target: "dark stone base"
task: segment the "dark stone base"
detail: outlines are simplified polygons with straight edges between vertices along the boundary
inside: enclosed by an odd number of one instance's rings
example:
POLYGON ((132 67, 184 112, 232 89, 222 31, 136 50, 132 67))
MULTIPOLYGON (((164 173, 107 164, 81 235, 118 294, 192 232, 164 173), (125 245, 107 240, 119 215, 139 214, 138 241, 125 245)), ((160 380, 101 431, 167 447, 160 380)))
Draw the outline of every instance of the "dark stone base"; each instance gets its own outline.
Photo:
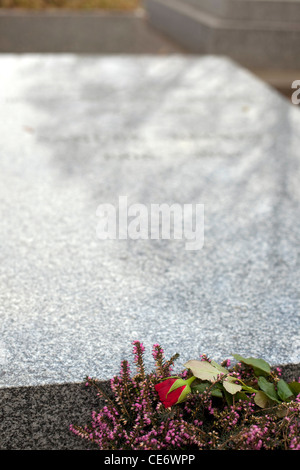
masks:
POLYGON ((61 385, 49 385, 32 387, 9 388, 0 390, 0 407, 1 411, 0 430, 0 450, 85 450, 93 448, 92 444, 74 435, 69 429, 70 424, 80 425, 89 424, 91 417, 91 412, 102 407, 103 402, 90 387, 86 388, 84 384, 65 384, 61 385))
MULTIPOLYGON (((91 420, 91 411, 103 408, 104 401, 99 398, 91 387, 87 387, 83 384, 76 384, 48 385, 43 386, 0 389, 0 450, 97 450, 98 448, 91 443, 76 436, 68 430, 70 424, 80 425, 89 424, 91 420)), ((300 364, 283 365, 283 378, 289 382, 300 377, 300 364)), ((105 382, 105 387, 109 389, 109 382, 105 382)))

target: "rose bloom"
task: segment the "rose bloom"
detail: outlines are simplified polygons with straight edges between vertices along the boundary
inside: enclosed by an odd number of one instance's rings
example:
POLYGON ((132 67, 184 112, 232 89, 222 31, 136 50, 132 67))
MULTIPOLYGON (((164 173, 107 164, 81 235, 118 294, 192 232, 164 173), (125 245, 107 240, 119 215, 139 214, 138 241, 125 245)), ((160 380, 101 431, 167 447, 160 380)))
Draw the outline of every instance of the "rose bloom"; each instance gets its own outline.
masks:
POLYGON ((195 378, 195 376, 188 380, 184 380, 177 377, 170 377, 155 385, 155 389, 158 393, 160 400, 166 408, 170 407, 175 404, 182 402, 191 391, 190 384, 195 378))

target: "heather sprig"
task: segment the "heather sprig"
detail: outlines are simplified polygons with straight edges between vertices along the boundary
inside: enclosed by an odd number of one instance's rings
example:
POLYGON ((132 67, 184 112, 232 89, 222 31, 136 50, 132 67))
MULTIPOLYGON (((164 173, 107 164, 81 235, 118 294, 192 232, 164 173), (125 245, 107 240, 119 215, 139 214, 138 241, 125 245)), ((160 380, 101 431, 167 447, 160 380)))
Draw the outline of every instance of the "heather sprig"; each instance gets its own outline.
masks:
POLYGON ((71 425, 70 430, 79 437, 89 441, 101 450, 206 450, 300 450, 300 380, 287 384, 282 378, 282 372, 279 368, 272 370, 264 360, 235 356, 238 361, 233 367, 228 359, 220 365, 203 354, 199 360, 188 361, 184 370, 176 376, 170 376, 177 354, 169 360, 165 359, 164 352, 160 345, 155 344, 151 352, 156 366, 153 372, 146 373, 144 361, 144 345, 137 340, 133 344, 133 352, 136 371, 131 373, 128 361, 122 361, 119 375, 111 378, 109 391, 98 381, 90 377, 86 377, 86 385, 93 387, 105 403, 99 411, 92 411, 90 426, 71 425))

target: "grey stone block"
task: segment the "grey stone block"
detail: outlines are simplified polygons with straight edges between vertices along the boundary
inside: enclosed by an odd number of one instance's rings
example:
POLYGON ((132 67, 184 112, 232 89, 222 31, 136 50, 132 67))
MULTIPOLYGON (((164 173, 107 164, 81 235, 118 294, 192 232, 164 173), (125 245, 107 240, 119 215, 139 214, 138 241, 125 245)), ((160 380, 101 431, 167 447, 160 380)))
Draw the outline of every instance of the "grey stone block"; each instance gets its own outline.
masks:
POLYGON ((276 21, 280 22, 284 21, 291 22, 297 22, 300 18, 300 6, 298 0, 185 0, 185 3, 193 6, 216 17, 231 20, 241 20, 276 21))
POLYGON ((143 10, 137 10, 133 12, 108 12, 99 10, 93 11, 71 11, 65 10, 55 11, 6 10, 0 8, 0 53, 67 53, 90 54, 106 53, 110 54, 127 53, 135 54, 146 53, 160 54, 180 52, 182 48, 154 30, 145 20, 145 14, 143 10))
POLYGON ((215 57, 88 57, 72 55, 7 55, 0 58, 0 149, 1 253, 0 276, 1 388, 80 382, 86 374, 105 380, 118 372, 121 359, 131 359, 131 342, 138 339, 146 345, 146 366, 152 369, 151 350, 153 343, 161 343, 167 356, 180 352, 179 369, 186 360, 204 353, 221 361, 234 353, 261 357, 273 364, 299 364, 299 232, 300 111, 250 74, 227 59, 215 57), (129 203, 205 204, 205 242, 202 251, 186 251, 184 240, 99 240, 96 235, 98 204, 117 203, 119 195, 127 195, 129 203))
POLYGON ((168 35, 193 53, 227 55, 241 64, 249 68, 258 68, 279 70, 287 68, 294 70, 300 68, 300 60, 298 52, 298 47, 300 40, 300 28, 298 20, 300 16, 300 2, 268 2, 237 0, 235 2, 225 1, 223 7, 228 6, 225 10, 219 10, 213 2, 208 9, 206 2, 191 0, 185 2, 178 0, 146 0, 145 4, 148 14, 150 23, 160 31, 168 35), (287 8, 284 15, 280 15, 282 3, 290 5, 292 9, 287 8), (253 13, 258 11, 256 5, 262 6, 262 13, 253 13), (269 5, 268 14, 264 15, 263 11, 267 9, 265 4, 269 5), (273 4, 274 8, 273 18, 269 11, 273 12, 273 4), (239 4, 243 8, 236 8, 239 4))

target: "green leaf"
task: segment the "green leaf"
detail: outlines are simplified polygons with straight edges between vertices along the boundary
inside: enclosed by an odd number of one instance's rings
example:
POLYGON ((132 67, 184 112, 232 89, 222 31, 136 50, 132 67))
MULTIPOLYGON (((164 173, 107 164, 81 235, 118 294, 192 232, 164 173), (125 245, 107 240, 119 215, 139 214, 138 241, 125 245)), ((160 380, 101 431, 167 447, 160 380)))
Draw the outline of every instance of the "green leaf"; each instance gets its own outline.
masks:
POLYGON ((254 398, 254 402, 257 403, 255 404, 261 408, 266 408, 270 405, 270 401, 267 395, 262 391, 257 391, 257 392, 254 398))
POLYGON ((257 389, 255 389, 252 387, 248 386, 245 384, 240 380, 239 381, 242 385, 242 389, 251 393, 256 393, 257 391, 257 389))
POLYGON ((255 375, 261 375, 261 372, 266 375, 270 375, 271 371, 270 365, 265 361, 262 359, 256 359, 252 357, 246 358, 236 354, 233 354, 233 357, 239 362, 241 362, 252 367, 253 367, 255 375))
MULTIPOLYGON (((200 393, 203 393, 207 388, 211 386, 210 382, 202 382, 204 383, 197 384, 192 387, 192 392, 197 391, 200 393)), ((211 395, 215 397, 222 398, 223 396, 221 388, 218 387, 219 384, 216 384, 211 390, 211 395)))
POLYGON ((208 382, 203 382, 195 385, 193 384, 191 388, 192 390, 192 392, 198 391, 199 393, 203 393, 210 385, 210 383, 208 382))
POLYGON ((226 374, 228 374, 228 370, 216 362, 212 360, 211 363, 211 365, 218 369, 221 373, 226 374))
POLYGON ((229 393, 224 389, 224 393, 226 401, 228 406, 232 406, 233 404, 233 395, 232 395, 229 393))
POLYGON ((296 395, 300 394, 300 383, 298 382, 292 382, 288 384, 289 387, 292 391, 295 396, 298 396, 296 395))
POLYGON ((277 417, 282 418, 288 415, 288 410, 287 408, 283 408, 283 407, 279 405, 275 412, 275 413, 277 417))
POLYGON ((245 392, 238 392, 235 396, 236 401, 242 400, 243 401, 250 401, 250 399, 245 392))
POLYGON ((277 384, 277 391, 278 395, 281 399, 282 400, 286 402, 290 400, 293 395, 293 393, 288 384, 282 379, 281 378, 277 384))
POLYGON ((211 390, 211 395, 218 398, 222 398, 223 396, 222 390, 217 387, 213 387, 212 392, 211 390))
POLYGON ((269 382, 263 377, 262 376, 258 378, 258 384, 260 388, 271 400, 276 402, 279 403, 278 397, 275 387, 273 383, 269 382))
POLYGON ((237 379, 233 377, 227 377, 223 382, 223 386, 227 392, 233 395, 234 395, 242 390, 242 386, 238 384, 236 384, 233 382, 237 379))
POLYGON ((206 361, 193 360, 189 360, 188 362, 184 364, 184 368, 185 367, 191 370, 194 376, 202 380, 207 380, 211 382, 215 382, 220 374, 220 371, 215 367, 208 362, 206 361))

